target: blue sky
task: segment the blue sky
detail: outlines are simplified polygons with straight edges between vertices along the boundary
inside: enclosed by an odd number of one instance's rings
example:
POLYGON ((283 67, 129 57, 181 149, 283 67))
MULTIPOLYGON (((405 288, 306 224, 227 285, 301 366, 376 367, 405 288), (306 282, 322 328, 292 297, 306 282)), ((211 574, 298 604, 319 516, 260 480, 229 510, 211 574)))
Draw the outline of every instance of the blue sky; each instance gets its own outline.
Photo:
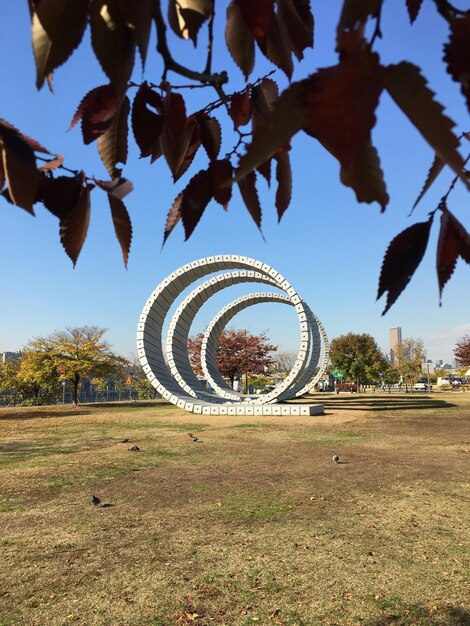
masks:
MULTIPOLYGON (((392 237, 414 222, 423 221, 449 186, 453 174, 445 171, 411 218, 407 217, 433 159, 432 151, 386 94, 382 95, 373 139, 381 157, 391 201, 384 215, 377 205, 358 204, 352 191, 340 185, 338 163, 310 138, 300 134, 294 139, 291 154, 294 177, 292 204, 278 225, 274 205, 274 192, 261 183, 264 242, 236 192, 226 214, 220 206, 211 203, 189 242, 185 242, 182 227, 178 225, 161 252, 162 235, 166 214, 175 196, 189 182, 188 174, 174 187, 167 167, 162 158, 153 165, 138 159, 138 151, 131 137, 129 159, 123 174, 134 182, 135 190, 126 200, 135 231, 127 272, 123 265, 104 194, 92 194, 92 217, 88 237, 74 270, 60 244, 57 220, 38 204, 36 219, 0 199, 0 350, 17 350, 31 338, 70 326, 94 324, 110 329, 106 336, 116 351, 128 357, 135 354, 135 331, 141 308, 156 285, 177 267, 197 258, 217 254, 240 254, 262 260, 282 272, 320 318, 330 338, 352 331, 371 333, 385 351, 389 348, 388 329, 399 324, 405 337, 423 338, 429 358, 450 361, 456 340, 470 332, 469 268, 460 260, 439 306, 435 269, 436 223, 426 256, 405 292, 385 317, 380 316, 385 302, 376 303, 377 282, 383 255, 392 237)), ((64 154, 69 168, 84 168, 89 176, 107 177, 94 145, 83 147, 79 128, 66 132, 77 105, 87 91, 107 81, 89 50, 89 30, 81 47, 55 75, 55 94, 36 91, 27 2, 3 3, 0 45, 1 99, 0 115, 45 145, 52 152, 64 154)), ((457 126, 457 133, 468 129, 468 115, 458 86, 447 76, 442 61, 442 43, 448 39, 445 24, 435 15, 432 2, 425 2, 414 28, 408 25, 405 3, 386 0, 383 19, 384 40, 376 46, 384 62, 412 61, 421 66, 430 85, 457 126)), ((286 350, 297 350, 298 332, 295 319, 285 307, 265 304, 250 308, 234 319, 234 325, 255 332, 267 330, 273 342, 286 350)), ((340 1, 311 2, 316 19, 316 46, 296 69, 294 79, 336 62, 333 35, 341 5, 340 1)), ((469 199, 459 182, 449 201, 450 208, 463 223, 469 199)), ((232 90, 241 86, 241 72, 231 64, 222 41, 214 54, 218 68, 233 67, 232 90)), ((183 63, 196 64, 198 60, 191 43, 176 41, 177 56, 183 63)), ((195 331, 209 321, 219 305, 230 302, 229 294, 200 313, 195 331)), ((144 78, 158 82, 162 73, 157 60, 148 62, 144 78)), ((259 55, 253 79, 271 69, 259 55)), ((230 148, 231 132, 226 124, 226 140, 222 152, 230 148)), ((218 2, 219 29, 225 2, 218 2)), ((286 82, 279 71, 275 78, 282 87, 286 82)), ((136 66, 134 80, 141 81, 140 66, 136 66)), ((203 102, 198 100, 187 109, 194 110, 203 102)))

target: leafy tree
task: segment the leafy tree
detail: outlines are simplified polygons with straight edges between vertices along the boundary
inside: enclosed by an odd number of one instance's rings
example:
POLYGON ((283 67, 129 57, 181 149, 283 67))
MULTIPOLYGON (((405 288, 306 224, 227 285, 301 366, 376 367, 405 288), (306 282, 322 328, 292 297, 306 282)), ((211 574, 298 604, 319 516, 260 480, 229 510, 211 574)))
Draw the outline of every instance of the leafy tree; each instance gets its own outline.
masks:
MULTIPOLYGON (((228 378, 233 387, 234 379, 249 374, 263 374, 267 368, 274 362, 270 353, 277 350, 277 346, 268 343, 269 339, 264 332, 259 335, 253 335, 245 330, 232 329, 225 329, 221 334, 217 350, 217 365, 222 376, 228 378)), ((205 333, 200 333, 188 339, 188 351, 191 364, 197 375, 203 374, 200 359, 201 345, 205 333)))
POLYGON ((35 339, 30 345, 32 350, 42 353, 42 358, 49 361, 58 373, 60 380, 65 380, 71 382, 73 389, 73 403, 78 404, 78 392, 80 381, 84 378, 98 378, 118 374, 122 368, 126 364, 126 360, 112 352, 108 343, 101 338, 107 330, 93 326, 84 326, 76 328, 68 328, 64 331, 56 332, 47 337, 35 339))
POLYGON ((18 387, 24 397, 31 397, 34 405, 42 404, 45 398, 54 393, 58 393, 60 385, 60 376, 55 363, 48 352, 34 349, 33 344, 22 350, 17 376, 18 387))
POLYGON ((368 334, 362 334, 348 333, 332 340, 330 347, 330 357, 333 367, 343 372, 347 378, 356 382, 358 390, 361 384, 377 381, 380 373, 382 373, 389 368, 388 363, 373 337, 368 334))
POLYGON ((395 352, 395 361, 394 366, 402 377, 404 383, 411 386, 419 380, 422 376, 422 364, 425 358, 424 342, 420 339, 407 338, 403 340, 402 344, 397 346, 395 352))
POLYGON ((139 360, 135 360, 129 364, 128 375, 131 379, 132 383, 132 387, 137 393, 139 399, 155 399, 159 394, 155 388, 148 379, 143 370, 139 360))
POLYGON ((13 401, 16 406, 18 399, 19 390, 18 373, 20 362, 16 359, 14 360, 9 360, 4 363, 0 363, 0 393, 11 394, 13 395, 13 401))
POLYGON ((454 354, 457 361, 459 365, 464 366, 470 366, 470 335, 466 335, 458 341, 454 349, 454 354))
POLYGON ((295 363, 297 358, 297 353, 290 351, 286 351, 277 354, 274 360, 274 362, 279 372, 284 374, 288 374, 291 370, 295 363))
MULTIPOLYGON (((274 169, 277 186, 275 205, 280 220, 289 205, 293 186, 289 152, 293 136, 303 131, 339 162, 341 183, 351 188, 359 202, 377 202, 383 212, 390 201, 378 152, 371 140, 381 96, 385 91, 431 147, 434 159, 416 206, 446 166, 456 177, 429 218, 410 226, 393 239, 386 253, 379 282, 378 297, 387 293, 386 312, 405 288, 424 255, 435 216, 441 216, 437 252, 437 270, 440 292, 451 276, 458 256, 470 263, 470 236, 448 207, 449 195, 457 182, 470 187, 461 150, 467 128, 453 130, 455 123, 444 114, 419 66, 407 60, 386 65, 380 55, 381 34, 385 33, 383 0, 344 0, 338 18, 335 45, 339 57, 335 65, 315 70, 303 56, 314 44, 314 19, 309 0, 231 0, 228 5, 210 0, 139 0, 29 0, 37 89, 47 83, 51 88, 53 75, 81 43, 89 23, 92 49, 108 81, 85 94, 72 118, 71 128, 80 121, 84 144, 95 142, 111 180, 100 180, 64 166, 63 158, 52 153, 5 121, 0 121, 0 182, 6 199, 34 215, 33 206, 40 202, 59 219, 61 242, 75 265, 87 234, 91 208, 89 196, 95 187, 106 193, 116 233, 126 265, 132 237, 131 221, 123 199, 133 188, 118 165, 127 163, 129 122, 141 157, 153 162, 163 156, 175 183, 189 170, 198 151, 207 153, 207 164, 189 177, 169 210, 163 234, 164 242, 180 220, 189 239, 208 204, 214 200, 226 208, 236 188, 258 228, 261 224, 261 208, 258 195, 260 177, 270 183, 274 169), (176 36, 199 47, 200 53, 186 55, 204 69, 195 69, 176 60, 175 40, 168 36, 168 26, 176 36), (272 72, 261 77, 255 61, 260 52, 290 81, 282 94, 272 72), (160 75, 137 82, 146 66, 149 38, 154 29, 157 41, 153 63, 160 75), (224 40, 235 65, 217 66, 225 56, 217 53, 224 40), (304 78, 291 83, 296 58, 304 78), (221 156, 223 128, 225 145, 234 146, 221 156), (142 64, 135 63, 137 50, 142 64), (239 69, 245 78, 240 86, 239 69)), ((432 0, 432 6, 449 27, 442 60, 450 77, 458 84, 469 108, 470 104, 469 72, 470 13, 447 0, 432 0)), ((403 0, 397 4, 407 8, 411 25, 418 21, 423 0, 403 0)))

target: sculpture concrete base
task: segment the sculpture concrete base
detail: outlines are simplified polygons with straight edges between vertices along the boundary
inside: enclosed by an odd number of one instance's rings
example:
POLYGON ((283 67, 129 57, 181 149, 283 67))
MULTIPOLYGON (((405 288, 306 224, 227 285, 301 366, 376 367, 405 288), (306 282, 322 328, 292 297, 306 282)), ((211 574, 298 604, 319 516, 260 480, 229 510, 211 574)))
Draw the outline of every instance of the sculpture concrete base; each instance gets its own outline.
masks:
POLYGON ((255 405, 243 402, 218 404, 198 401, 194 402, 179 400, 176 405, 195 414, 208 415, 256 416, 311 416, 325 413, 323 404, 283 404, 255 405))

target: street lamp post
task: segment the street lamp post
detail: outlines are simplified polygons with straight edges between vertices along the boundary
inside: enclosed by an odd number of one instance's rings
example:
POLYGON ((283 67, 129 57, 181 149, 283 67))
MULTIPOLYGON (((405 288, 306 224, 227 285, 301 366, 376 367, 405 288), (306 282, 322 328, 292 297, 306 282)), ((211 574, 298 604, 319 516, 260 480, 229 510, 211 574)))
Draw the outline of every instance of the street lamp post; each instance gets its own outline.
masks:
POLYGON ((62 403, 64 406, 65 402, 65 393, 66 381, 62 381, 62 403))

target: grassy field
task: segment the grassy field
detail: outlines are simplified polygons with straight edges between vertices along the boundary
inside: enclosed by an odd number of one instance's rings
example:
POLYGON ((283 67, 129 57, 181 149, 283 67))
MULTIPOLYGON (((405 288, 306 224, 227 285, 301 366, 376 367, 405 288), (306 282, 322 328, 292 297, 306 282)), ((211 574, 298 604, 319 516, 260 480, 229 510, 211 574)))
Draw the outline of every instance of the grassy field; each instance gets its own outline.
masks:
POLYGON ((324 396, 325 416, 312 417, 216 417, 191 415, 162 402, 0 410, 0 626, 82 624, 88 626, 252 625, 343 626, 453 626, 470 624, 469 571, 470 393, 448 393, 428 395, 354 395, 324 396), (102 498, 100 507, 89 504, 92 493, 102 498), (342 462, 335 465, 330 458, 337 452, 342 462), (194 443, 187 432, 199 437, 194 443), (137 444, 139 452, 127 450, 137 444))

